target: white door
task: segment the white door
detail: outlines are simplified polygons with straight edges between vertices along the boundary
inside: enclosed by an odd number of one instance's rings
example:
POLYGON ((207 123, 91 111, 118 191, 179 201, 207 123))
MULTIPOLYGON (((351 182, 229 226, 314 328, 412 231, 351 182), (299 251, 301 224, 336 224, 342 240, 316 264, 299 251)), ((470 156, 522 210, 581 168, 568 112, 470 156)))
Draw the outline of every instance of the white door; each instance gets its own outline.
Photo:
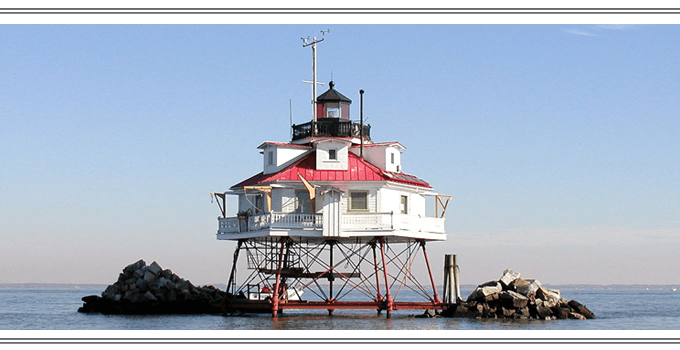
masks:
POLYGON ((340 235, 340 226, 341 204, 341 192, 335 190, 331 190, 323 194, 323 236, 336 237, 340 235))

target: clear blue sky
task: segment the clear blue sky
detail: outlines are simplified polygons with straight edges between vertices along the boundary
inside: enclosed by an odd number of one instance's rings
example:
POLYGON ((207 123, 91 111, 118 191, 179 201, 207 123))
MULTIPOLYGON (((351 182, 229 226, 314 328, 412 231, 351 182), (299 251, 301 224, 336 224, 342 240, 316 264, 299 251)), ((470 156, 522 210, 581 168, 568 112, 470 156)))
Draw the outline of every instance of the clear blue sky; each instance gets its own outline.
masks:
POLYGON ((364 109, 375 141, 398 141, 407 147, 403 155, 404 171, 426 179, 440 193, 453 196, 447 215, 448 242, 428 245, 439 278, 443 253, 458 253, 462 283, 476 284, 498 278, 507 267, 544 283, 641 284, 680 284, 680 140, 680 25, 331 25, 3 25, 0 29, 0 233, 0 282, 114 283, 122 268, 140 258, 158 263, 197 284, 226 283, 233 244, 215 240, 218 211, 208 193, 221 191, 261 170, 261 158, 256 147, 264 141, 289 141, 289 100, 292 106, 294 124, 310 120, 311 88, 301 80, 311 79, 311 49, 302 47, 302 38, 330 29, 317 54, 320 81, 335 80, 337 89, 354 101, 353 116, 358 119, 359 89, 365 89, 364 109))

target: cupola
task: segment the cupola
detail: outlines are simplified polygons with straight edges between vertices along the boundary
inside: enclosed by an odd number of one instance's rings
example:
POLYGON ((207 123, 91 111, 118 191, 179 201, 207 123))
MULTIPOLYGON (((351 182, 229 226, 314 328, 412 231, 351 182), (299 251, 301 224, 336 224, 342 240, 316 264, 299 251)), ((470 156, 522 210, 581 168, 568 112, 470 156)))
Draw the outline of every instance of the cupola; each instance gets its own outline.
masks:
POLYGON ((336 90, 334 81, 330 81, 328 90, 316 98, 315 102, 316 106, 315 115, 310 122, 292 126, 293 129, 291 142, 297 144, 308 144, 319 138, 328 137, 334 137, 349 138, 352 143, 358 144, 362 138, 366 142, 370 142, 370 125, 363 125, 350 120, 350 108, 351 100, 336 90))
POLYGON ((329 90, 317 97, 317 119, 326 118, 333 118, 348 119, 350 118, 349 111, 349 105, 351 104, 351 100, 334 89, 335 82, 331 81, 329 83, 329 90))

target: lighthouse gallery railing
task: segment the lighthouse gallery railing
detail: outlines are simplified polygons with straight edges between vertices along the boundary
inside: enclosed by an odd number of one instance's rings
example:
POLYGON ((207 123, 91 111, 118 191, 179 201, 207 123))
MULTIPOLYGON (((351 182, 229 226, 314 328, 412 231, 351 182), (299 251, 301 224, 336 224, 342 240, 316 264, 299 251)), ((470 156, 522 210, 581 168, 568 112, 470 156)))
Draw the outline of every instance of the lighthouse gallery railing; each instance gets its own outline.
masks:
MULTIPOLYGON (((314 121, 298 125, 293 125, 293 135, 292 140, 299 140, 307 137, 318 136, 345 137, 360 137, 362 132, 360 124, 347 119, 329 118, 323 118, 313 122, 314 121)), ((363 125, 363 136, 365 139, 370 140, 370 125, 363 125)))

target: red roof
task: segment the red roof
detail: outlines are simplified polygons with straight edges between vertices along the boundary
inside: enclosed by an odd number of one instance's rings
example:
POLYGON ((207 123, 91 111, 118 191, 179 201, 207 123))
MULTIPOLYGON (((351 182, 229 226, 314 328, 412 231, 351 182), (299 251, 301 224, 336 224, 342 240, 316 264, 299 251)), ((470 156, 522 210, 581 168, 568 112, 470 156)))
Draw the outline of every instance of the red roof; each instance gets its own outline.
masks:
POLYGON ((237 189, 245 186, 269 183, 283 181, 299 181, 298 172, 308 181, 390 181, 428 188, 432 188, 428 183, 414 176, 402 173, 390 172, 382 170, 356 155, 348 151, 348 170, 316 170, 316 153, 312 152, 299 160, 278 172, 264 175, 262 172, 233 186, 232 189, 237 189))

